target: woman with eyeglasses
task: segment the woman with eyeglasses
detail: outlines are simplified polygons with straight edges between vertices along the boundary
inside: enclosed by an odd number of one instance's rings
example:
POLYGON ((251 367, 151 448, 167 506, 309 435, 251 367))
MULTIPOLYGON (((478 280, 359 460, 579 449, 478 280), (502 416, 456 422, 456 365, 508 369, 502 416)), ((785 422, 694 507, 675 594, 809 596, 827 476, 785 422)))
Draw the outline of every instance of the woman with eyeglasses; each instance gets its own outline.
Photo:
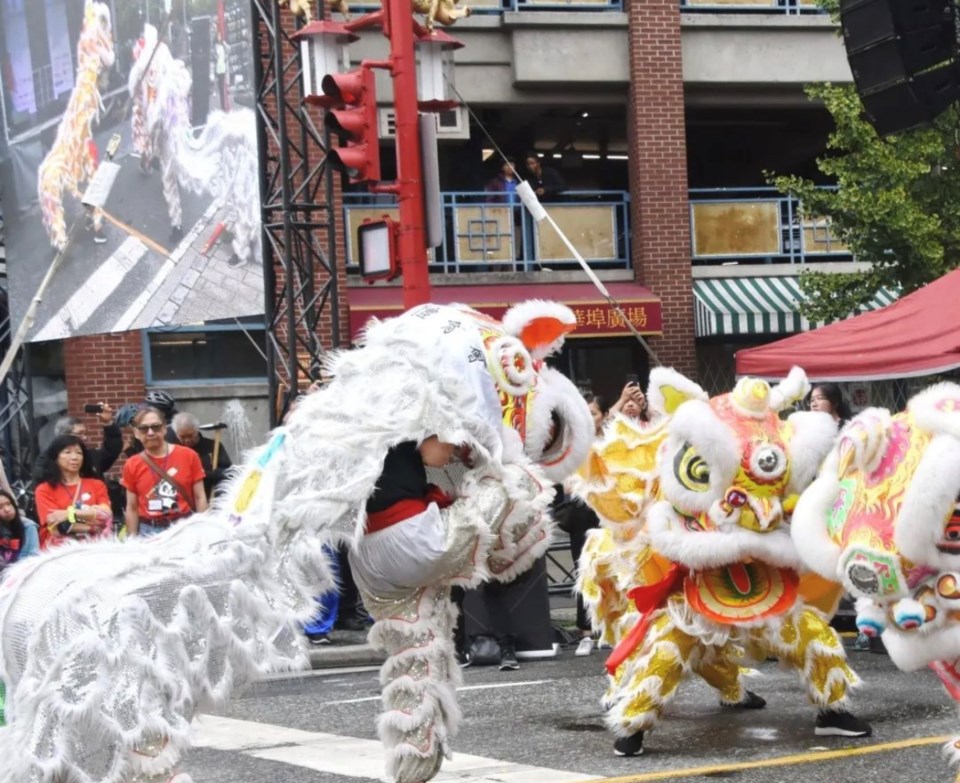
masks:
POLYGON ((167 426, 163 413, 154 407, 145 407, 135 415, 132 422, 136 438, 143 445, 143 451, 129 458, 124 466, 122 482, 127 494, 125 521, 128 536, 153 536, 193 513, 205 511, 208 505, 203 482, 205 474, 198 456, 194 450, 186 446, 165 442, 167 426))
POLYGON ((41 462, 42 482, 36 487, 35 497, 40 526, 40 549, 46 549, 72 539, 84 539, 104 537, 111 534, 113 521, 108 492, 104 482, 93 477, 91 461, 82 438, 69 434, 56 437, 44 452, 41 462))
POLYGON ((814 384, 809 397, 809 410, 826 413, 833 417, 841 428, 852 416, 850 408, 843 396, 840 388, 836 383, 824 383, 814 384))

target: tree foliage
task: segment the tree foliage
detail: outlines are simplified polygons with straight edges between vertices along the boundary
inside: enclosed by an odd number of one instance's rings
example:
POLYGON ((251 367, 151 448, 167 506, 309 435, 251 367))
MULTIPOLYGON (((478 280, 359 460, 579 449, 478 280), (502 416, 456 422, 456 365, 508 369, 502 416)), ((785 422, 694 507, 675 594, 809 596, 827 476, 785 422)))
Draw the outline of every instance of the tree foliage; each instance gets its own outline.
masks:
POLYGON ((818 160, 819 170, 839 186, 834 190, 819 189, 813 182, 794 176, 774 176, 771 180, 779 189, 801 199, 806 218, 829 216, 833 230, 851 249, 858 261, 871 262, 871 270, 842 275, 808 272, 800 276, 806 299, 800 308, 810 320, 831 320, 846 316, 859 305, 866 303, 880 287, 910 292, 960 265, 960 111, 952 107, 931 126, 882 139, 864 118, 862 105, 853 85, 810 84, 805 91, 812 100, 822 101, 834 120, 835 128, 828 138, 827 153, 818 160))

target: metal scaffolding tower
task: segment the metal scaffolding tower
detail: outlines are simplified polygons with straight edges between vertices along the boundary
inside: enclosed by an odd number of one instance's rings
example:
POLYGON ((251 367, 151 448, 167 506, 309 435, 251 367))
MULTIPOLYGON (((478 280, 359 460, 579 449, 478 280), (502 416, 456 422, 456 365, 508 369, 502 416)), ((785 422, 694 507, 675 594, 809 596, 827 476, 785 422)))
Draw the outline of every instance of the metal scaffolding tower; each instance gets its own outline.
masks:
MULTIPOLYGON (((0 382, 0 456, 9 481, 17 489, 25 487, 30 481, 31 464, 35 456, 32 439, 31 424, 33 418, 29 379, 29 345, 20 349, 8 374, 0 382)), ((2 218, 0 218, 0 355, 4 355, 9 348, 12 331, 8 299, 8 288, 5 251, 3 240, 2 218)))
POLYGON ((300 49, 292 39, 296 19, 275 0, 251 0, 258 140, 260 144, 263 250, 268 369, 271 397, 271 426, 278 423, 303 378, 317 379, 324 350, 340 346, 339 294, 337 287, 334 199, 332 174, 325 162, 329 141, 313 124, 303 103, 300 49), (319 331, 322 322, 330 325, 332 338, 329 346, 321 345, 319 331))

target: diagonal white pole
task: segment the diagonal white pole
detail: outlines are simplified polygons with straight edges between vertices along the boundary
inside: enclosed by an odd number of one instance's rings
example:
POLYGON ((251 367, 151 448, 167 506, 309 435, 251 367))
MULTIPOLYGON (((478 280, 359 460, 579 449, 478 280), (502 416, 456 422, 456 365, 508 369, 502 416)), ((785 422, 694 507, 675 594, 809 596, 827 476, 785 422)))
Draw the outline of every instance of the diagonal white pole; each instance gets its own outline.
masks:
POLYGON ((627 327, 641 344, 657 366, 662 364, 657 355, 644 338, 623 312, 620 306, 577 249, 572 243, 543 206, 527 181, 521 181, 515 191, 535 222, 545 221, 551 225, 592 283, 615 311, 620 315, 627 327))

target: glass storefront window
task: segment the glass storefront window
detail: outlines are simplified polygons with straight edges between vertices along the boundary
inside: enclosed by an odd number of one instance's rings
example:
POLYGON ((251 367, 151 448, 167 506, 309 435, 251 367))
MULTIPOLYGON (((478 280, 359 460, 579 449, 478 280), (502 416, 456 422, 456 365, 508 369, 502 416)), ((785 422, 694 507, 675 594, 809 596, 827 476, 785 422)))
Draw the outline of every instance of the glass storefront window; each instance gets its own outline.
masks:
POLYGON ((151 330, 145 333, 146 381, 148 386, 175 383, 195 383, 208 381, 227 382, 264 382, 267 376, 267 364, 265 359, 266 339, 265 327, 261 324, 207 324, 196 327, 185 327, 172 330, 151 330))

